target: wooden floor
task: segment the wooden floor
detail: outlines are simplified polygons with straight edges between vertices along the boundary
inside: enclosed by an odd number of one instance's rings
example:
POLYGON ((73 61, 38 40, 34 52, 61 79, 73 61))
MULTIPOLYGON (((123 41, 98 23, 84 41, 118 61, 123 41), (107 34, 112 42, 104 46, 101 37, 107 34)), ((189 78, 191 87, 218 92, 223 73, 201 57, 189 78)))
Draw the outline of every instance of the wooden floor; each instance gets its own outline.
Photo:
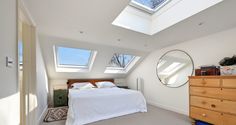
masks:
MULTIPOLYGON (((146 113, 137 113, 119 117, 114 118, 106 120, 104 120, 89 124, 87 125, 191 125, 191 123, 188 117, 188 116, 183 115, 170 111, 166 110, 156 107, 149 105, 148 106, 148 112, 146 113)), ((59 122, 42 123, 41 125, 65 125, 65 121, 57 121, 59 122)))

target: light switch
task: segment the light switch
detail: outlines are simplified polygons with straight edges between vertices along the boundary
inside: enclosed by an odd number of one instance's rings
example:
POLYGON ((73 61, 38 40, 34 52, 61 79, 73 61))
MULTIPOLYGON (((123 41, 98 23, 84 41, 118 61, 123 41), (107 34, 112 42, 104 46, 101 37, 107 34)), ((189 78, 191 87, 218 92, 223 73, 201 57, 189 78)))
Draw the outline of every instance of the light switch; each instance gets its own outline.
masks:
POLYGON ((6 57, 6 66, 10 68, 13 67, 14 62, 12 58, 8 57, 6 57))

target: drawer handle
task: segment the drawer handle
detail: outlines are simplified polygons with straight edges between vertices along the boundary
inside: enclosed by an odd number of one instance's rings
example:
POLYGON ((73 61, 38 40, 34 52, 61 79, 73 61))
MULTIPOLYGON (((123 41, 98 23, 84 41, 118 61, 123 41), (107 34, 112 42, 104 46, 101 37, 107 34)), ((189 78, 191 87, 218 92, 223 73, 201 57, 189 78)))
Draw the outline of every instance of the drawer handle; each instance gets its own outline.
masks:
POLYGON ((208 116, 204 113, 201 115, 204 117, 208 116))
POLYGON ((211 107, 214 108, 217 106, 214 104, 212 104, 211 107))

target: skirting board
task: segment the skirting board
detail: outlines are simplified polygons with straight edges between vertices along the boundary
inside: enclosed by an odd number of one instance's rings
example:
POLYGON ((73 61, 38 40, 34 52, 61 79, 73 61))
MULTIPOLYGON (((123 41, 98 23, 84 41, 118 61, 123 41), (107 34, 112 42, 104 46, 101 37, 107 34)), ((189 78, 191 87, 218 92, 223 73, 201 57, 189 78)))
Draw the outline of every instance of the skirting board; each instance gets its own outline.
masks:
POLYGON ((183 110, 168 106, 160 104, 161 103, 157 103, 151 100, 147 100, 147 103, 154 106, 162 108, 168 110, 178 113, 188 116, 189 115, 188 111, 183 110))
POLYGON ((43 111, 38 120, 37 125, 41 125, 42 122, 44 118, 46 112, 48 108, 48 106, 46 106, 43 111))

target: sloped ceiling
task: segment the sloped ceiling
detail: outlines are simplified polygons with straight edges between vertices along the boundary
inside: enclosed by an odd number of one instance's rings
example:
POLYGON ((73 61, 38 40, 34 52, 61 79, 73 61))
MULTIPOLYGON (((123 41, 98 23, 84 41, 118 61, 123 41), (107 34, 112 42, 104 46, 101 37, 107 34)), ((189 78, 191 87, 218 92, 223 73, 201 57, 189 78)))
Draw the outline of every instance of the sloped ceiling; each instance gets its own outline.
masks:
POLYGON ((164 47, 186 41, 234 27, 236 26, 236 8, 235 9, 236 1, 234 0, 226 0, 195 15, 156 34, 151 36, 118 27, 111 24, 113 21, 122 11, 128 4, 130 0, 95 0, 91 1, 85 0, 24 0, 26 6, 37 24, 37 28, 40 35, 40 41, 50 78, 56 78, 101 77, 124 77, 124 75, 108 75, 103 73, 105 66, 114 52, 117 51, 132 53, 136 55, 143 55, 143 59, 147 53, 164 47), (68 73, 56 73, 53 67, 55 67, 53 63, 52 46, 54 44, 61 44, 69 46, 75 45, 79 47, 83 46, 89 48, 95 47, 99 52, 93 68, 93 73, 88 74, 68 73), (83 34, 79 32, 83 30, 83 34), (204 25, 199 25, 200 23, 204 25))
MULTIPOLYGON (((122 78, 126 76, 126 74, 108 74, 104 73, 106 66, 109 62, 114 53, 122 53, 129 54, 141 57, 139 61, 136 63, 140 63, 148 53, 143 51, 139 51, 130 49, 126 49, 122 48, 109 46, 85 42, 80 42, 68 39, 61 38, 42 35, 40 35, 39 40, 40 42, 41 40, 41 49, 42 47, 44 57, 46 61, 47 68, 50 79, 59 79, 80 78, 122 78), (56 72, 55 67, 55 62, 53 46, 55 45, 69 47, 81 48, 93 50, 98 51, 94 63, 90 72, 85 72, 81 73, 71 72, 72 73, 66 72, 56 72)), ((138 65, 136 65, 128 72, 130 72, 138 65)))

